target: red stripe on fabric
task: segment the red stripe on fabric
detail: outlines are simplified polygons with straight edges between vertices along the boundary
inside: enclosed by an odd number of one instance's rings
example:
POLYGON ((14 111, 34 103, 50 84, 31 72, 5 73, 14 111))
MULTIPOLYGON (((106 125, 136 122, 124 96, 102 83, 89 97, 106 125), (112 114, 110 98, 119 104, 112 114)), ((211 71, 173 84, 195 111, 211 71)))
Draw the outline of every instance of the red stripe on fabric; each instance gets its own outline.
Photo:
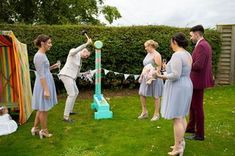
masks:
POLYGON ((12 43, 7 39, 6 38, 4 35, 0 35, 0 46, 12 46, 12 43))

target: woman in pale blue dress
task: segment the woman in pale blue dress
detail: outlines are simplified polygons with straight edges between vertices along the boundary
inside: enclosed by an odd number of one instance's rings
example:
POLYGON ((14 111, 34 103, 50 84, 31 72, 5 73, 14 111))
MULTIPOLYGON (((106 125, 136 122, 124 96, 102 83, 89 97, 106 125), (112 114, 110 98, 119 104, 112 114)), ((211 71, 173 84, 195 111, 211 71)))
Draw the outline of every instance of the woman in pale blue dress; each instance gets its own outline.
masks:
MULTIPOLYGON (((155 110, 152 118, 151 121, 155 121, 159 119, 160 117, 159 109, 160 107, 160 96, 162 95, 163 85, 163 80, 158 78, 154 80, 150 79, 151 80, 146 79, 146 76, 143 75, 143 71, 142 73, 139 80, 140 84, 139 92, 141 104, 142 106, 142 111, 139 117, 137 118, 142 119, 143 119, 148 117, 148 113, 146 105, 146 96, 153 97, 155 98, 154 104, 155 102, 155 110)), ((152 40, 147 40, 144 45, 147 52, 147 54, 144 60, 143 59, 143 64, 146 68, 147 65, 151 65, 156 66, 156 69, 154 70, 160 70, 161 68, 162 60, 161 62, 161 57, 160 53, 155 50, 158 46, 158 43, 152 40)))
POLYGON ((191 101, 193 88, 192 83, 190 77, 191 68, 192 64, 192 58, 189 52, 184 49, 188 46, 188 42, 183 33, 177 33, 172 37, 171 42, 171 46, 174 52, 171 58, 166 67, 166 75, 161 75, 157 73, 158 78, 166 79, 163 91, 161 107, 161 114, 163 118, 168 119, 173 119, 174 134, 175 142, 174 146, 170 146, 173 150, 167 154, 172 155, 183 154, 185 146, 184 135, 186 128, 187 123, 186 122, 185 116, 188 115, 189 110, 191 101))
POLYGON ((34 126, 31 130, 32 135, 39 134, 40 138, 46 137, 50 137, 53 135, 48 132, 47 127, 47 118, 48 112, 56 103, 57 105, 57 97, 56 90, 54 82, 50 69, 54 69, 58 67, 58 63, 51 66, 51 68, 47 58, 46 53, 52 46, 51 39, 49 36, 45 35, 40 35, 36 38, 35 43, 36 47, 37 46, 39 50, 38 51, 35 55, 33 60, 36 70, 36 77, 33 91, 32 104, 32 108, 37 111, 35 118, 34 125, 34 126), (41 129, 39 132, 39 122, 41 125, 41 129))

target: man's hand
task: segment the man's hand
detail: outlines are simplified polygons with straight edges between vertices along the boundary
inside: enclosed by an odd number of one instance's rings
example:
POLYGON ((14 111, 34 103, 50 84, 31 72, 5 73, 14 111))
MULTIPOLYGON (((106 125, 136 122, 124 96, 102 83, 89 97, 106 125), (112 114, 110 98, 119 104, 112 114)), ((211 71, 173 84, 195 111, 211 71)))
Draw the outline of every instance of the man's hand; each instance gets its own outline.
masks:
POLYGON ((92 41, 90 37, 87 41, 86 45, 87 43, 87 45, 92 44, 92 41))

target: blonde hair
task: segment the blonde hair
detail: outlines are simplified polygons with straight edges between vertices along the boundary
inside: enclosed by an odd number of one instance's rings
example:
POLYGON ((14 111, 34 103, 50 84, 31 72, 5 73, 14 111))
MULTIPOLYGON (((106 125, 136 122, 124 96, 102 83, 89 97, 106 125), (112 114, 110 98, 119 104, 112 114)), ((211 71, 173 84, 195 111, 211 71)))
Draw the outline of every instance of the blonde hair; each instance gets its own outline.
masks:
POLYGON ((143 44, 146 46, 150 46, 154 48, 155 49, 159 47, 159 45, 156 41, 152 40, 148 40, 143 44))

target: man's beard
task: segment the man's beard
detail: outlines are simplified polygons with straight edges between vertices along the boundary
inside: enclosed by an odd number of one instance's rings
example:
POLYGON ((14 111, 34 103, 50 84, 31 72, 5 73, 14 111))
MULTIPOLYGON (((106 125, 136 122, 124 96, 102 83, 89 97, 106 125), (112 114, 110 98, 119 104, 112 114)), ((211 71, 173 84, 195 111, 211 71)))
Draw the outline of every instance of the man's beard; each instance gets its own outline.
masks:
POLYGON ((196 42, 192 40, 191 39, 190 45, 195 46, 197 42, 196 42))

